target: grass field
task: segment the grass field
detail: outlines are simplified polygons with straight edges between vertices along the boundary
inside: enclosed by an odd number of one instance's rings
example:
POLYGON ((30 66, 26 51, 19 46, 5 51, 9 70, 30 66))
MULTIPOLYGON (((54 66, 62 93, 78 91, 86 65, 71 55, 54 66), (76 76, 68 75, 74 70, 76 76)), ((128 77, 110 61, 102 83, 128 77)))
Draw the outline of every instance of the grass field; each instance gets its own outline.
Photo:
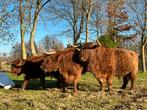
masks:
POLYGON ((23 76, 17 77, 15 77, 10 74, 8 74, 15 83, 17 87, 15 87, 10 90, 5 90, 2 88, 0 88, 0 110, 147 110, 147 73, 139 73, 138 76, 136 84, 136 90, 134 94, 129 93, 130 82, 126 90, 121 90, 119 89, 122 83, 122 79, 115 78, 113 82, 113 88, 115 92, 115 94, 111 95, 106 91, 106 96, 102 98, 100 96, 100 92, 98 91, 99 87, 99 85, 95 78, 94 78, 92 74, 88 73, 84 75, 83 75, 80 81, 79 82, 78 96, 74 97, 72 93, 72 86, 67 87, 67 93, 62 93, 59 88, 58 90, 55 86, 57 84, 55 79, 46 78, 47 88, 46 90, 42 90, 41 87, 39 80, 33 80, 31 81, 29 86, 29 90, 21 90, 20 88, 23 81, 23 76))

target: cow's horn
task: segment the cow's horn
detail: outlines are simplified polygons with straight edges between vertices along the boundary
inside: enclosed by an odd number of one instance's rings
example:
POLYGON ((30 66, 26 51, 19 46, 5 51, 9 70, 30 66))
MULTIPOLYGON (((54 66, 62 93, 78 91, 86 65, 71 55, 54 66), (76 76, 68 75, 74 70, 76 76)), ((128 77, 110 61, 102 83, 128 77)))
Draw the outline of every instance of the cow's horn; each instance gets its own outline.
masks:
POLYGON ((72 44, 70 44, 72 47, 77 48, 79 46, 72 44))
POLYGON ((46 52, 44 53, 48 55, 54 54, 57 52, 53 50, 54 51, 46 52))
POLYGON ((76 50, 80 51, 79 47, 78 49, 77 47, 76 50))
POLYGON ((71 47, 77 48, 78 46, 70 43, 69 39, 68 42, 71 47))
POLYGON ((53 50, 48 52, 44 51, 41 49, 39 50, 41 54, 49 55, 54 54, 57 52, 53 50))

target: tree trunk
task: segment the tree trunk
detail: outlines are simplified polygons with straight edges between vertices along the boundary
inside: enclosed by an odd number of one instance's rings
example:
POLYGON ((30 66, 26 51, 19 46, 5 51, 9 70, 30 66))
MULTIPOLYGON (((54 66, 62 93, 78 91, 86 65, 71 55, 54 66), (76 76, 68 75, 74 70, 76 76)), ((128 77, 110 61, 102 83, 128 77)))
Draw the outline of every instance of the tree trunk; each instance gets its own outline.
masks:
POLYGON ((74 37, 74 44, 77 44, 77 40, 78 41, 83 30, 84 22, 84 12, 82 11, 81 17, 79 30, 77 31, 74 37))
POLYGON ((88 28, 89 16, 85 17, 87 18, 86 23, 86 38, 85 42, 87 43, 88 41, 88 37, 89 33, 88 28))
POLYGON ((24 38, 24 34, 21 30, 21 53, 22 59, 26 59, 27 57, 25 44, 24 38))
POLYGON ((73 2, 73 31, 74 41, 73 41, 75 45, 77 42, 76 40, 77 40, 76 36, 77 30, 77 18, 76 9, 75 2, 73 2))
POLYGON ((42 2, 38 2, 36 6, 36 9, 34 14, 34 18, 33 25, 30 35, 30 43, 32 56, 36 56, 38 54, 36 52, 34 39, 36 31, 37 24, 38 20, 38 16, 41 3, 42 2))
MULTIPOLYGON (((76 10, 77 12, 76 8, 77 10, 76 2, 74 2, 73 5, 73 33, 74 39, 73 43, 76 44, 77 44, 78 41, 83 30, 84 20, 84 11, 83 10, 79 10, 81 11, 81 14, 79 15, 78 16, 76 10), (80 20, 78 24, 78 19, 80 17, 80 20), (78 27, 79 25, 79 29, 78 27)), ((81 8, 82 7, 83 9, 84 5, 83 3, 85 2, 82 0, 81 8)))
POLYGON ((143 45, 141 46, 141 50, 142 62, 142 71, 145 72, 146 72, 146 68, 145 57, 145 45, 143 45))
POLYGON ((33 56, 36 56, 38 54, 36 52, 34 39, 36 30, 38 17, 35 18, 37 19, 34 19, 33 27, 30 35, 30 40, 31 52, 33 56))
POLYGON ((145 46, 147 42, 147 37, 146 39, 147 35, 147 1, 145 1, 145 11, 144 16, 145 14, 144 19, 144 27, 141 40, 141 50, 142 64, 142 71, 145 72, 146 72, 146 66, 145 61, 146 63, 145 58, 145 46))
POLYGON ((89 3, 89 8, 87 12, 86 13, 86 41, 85 41, 87 44, 88 40, 89 32, 88 27, 91 15, 92 8, 93 0, 90 0, 89 3))
POLYGON ((34 18, 33 25, 30 35, 30 40, 31 52, 33 56, 36 56, 37 54, 35 47, 35 44, 34 39, 36 31, 38 19, 39 13, 44 6, 49 2, 52 0, 48 0, 43 4, 42 5, 42 0, 37 0, 36 3, 36 9, 34 14, 34 18))
POLYGON ((24 13, 22 11, 22 0, 20 0, 19 9, 20 25, 20 29, 21 43, 21 55, 22 59, 26 59, 27 57, 25 43, 24 39, 25 35, 25 30, 23 22, 24 13))

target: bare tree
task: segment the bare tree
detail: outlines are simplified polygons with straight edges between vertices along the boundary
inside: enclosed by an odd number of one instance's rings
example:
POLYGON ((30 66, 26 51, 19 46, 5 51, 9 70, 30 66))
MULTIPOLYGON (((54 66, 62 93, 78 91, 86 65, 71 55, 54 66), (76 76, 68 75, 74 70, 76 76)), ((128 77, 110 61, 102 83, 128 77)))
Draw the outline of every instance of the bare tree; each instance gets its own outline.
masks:
POLYGON ((26 15, 26 10, 29 6, 27 5, 29 5, 29 1, 26 1, 26 6, 23 6, 23 4, 22 0, 20 0, 19 5, 19 14, 20 28, 21 42, 21 54, 23 55, 21 55, 23 59, 26 59, 27 56, 26 51, 25 43, 24 39, 25 37, 25 33, 26 33, 29 26, 28 26, 30 22, 30 10, 29 13, 26 17, 25 13, 26 15))
POLYGON ((17 59, 21 59, 22 58, 21 55, 21 43, 16 43, 13 47, 11 51, 11 55, 12 61, 16 60, 17 59))
POLYGON ((73 34, 74 38, 73 43, 76 44, 77 44, 78 39, 80 38, 80 34, 81 34, 83 30, 84 20, 84 12, 85 11, 81 10, 84 6, 83 0, 80 7, 81 12, 80 10, 80 13, 77 13, 79 9, 78 10, 78 5, 79 5, 77 1, 73 0, 71 0, 71 1, 73 8, 72 7, 73 11, 73 26, 72 24, 73 30, 73 34), (81 20, 80 21, 79 30, 78 27, 78 22, 79 16, 81 20))
POLYGON ((142 31, 141 44, 141 50, 142 62, 142 66, 143 72, 146 72, 146 67, 145 54, 145 47, 147 43, 147 1, 145 0, 144 1, 144 21, 143 19, 144 23, 144 28, 143 26, 142 31))
POLYGON ((11 33, 10 28, 13 23, 12 16, 13 11, 14 13, 14 7, 10 5, 12 4, 10 3, 13 3, 12 0, 3 0, 2 2, 1 0, 0 7, 0 43, 6 43, 12 40, 13 40, 14 37, 12 31, 11 33), (9 7, 11 6, 11 10, 9 7))
POLYGON ((132 20, 136 25, 137 23, 137 27, 135 29, 136 33, 138 33, 138 36, 142 36, 140 38, 140 49, 141 61, 142 71, 145 72, 146 72, 146 66, 145 61, 146 63, 145 58, 145 46, 147 43, 147 2, 146 0, 142 0, 138 1, 137 0, 133 0, 133 1, 128 2, 130 9, 131 10, 133 14, 132 20))
POLYGON ((60 1, 58 0, 54 0, 54 4, 52 1, 53 4, 50 7, 46 9, 47 12, 53 16, 50 16, 50 19, 54 21, 52 22, 56 22, 59 23, 64 22, 67 28, 65 30, 61 30, 62 35, 63 34, 67 34, 68 36, 69 37, 73 39, 73 43, 76 44, 77 44, 78 41, 83 31, 85 17, 85 13, 83 9, 83 8, 85 4, 84 5, 84 0, 64 0, 60 1))
POLYGON ((63 44, 57 37, 53 36, 50 36, 48 35, 46 36, 40 40, 39 44, 39 48, 37 49, 44 49, 46 51, 55 50, 59 51, 57 50, 63 50, 64 48, 63 44))
POLYGON ((27 31, 27 35, 30 30, 30 43, 32 55, 35 56, 36 54, 35 46, 34 41, 35 34, 37 26, 39 14, 42 9, 47 3, 51 1, 52 0, 47 0, 43 2, 42 0, 28 0, 24 1, 20 0, 19 5, 19 10, 20 26, 21 42, 22 54, 22 58, 25 59, 26 59, 27 56, 26 51, 25 43, 24 39, 27 31))
POLYGON ((107 19, 106 12, 106 7, 107 6, 103 5, 107 3, 102 0, 98 0, 100 1, 96 1, 93 5, 93 11, 91 17, 90 27, 93 32, 94 36, 96 35, 96 37, 98 37, 104 33, 102 32, 106 32, 105 31, 103 28, 108 24, 106 24, 107 20, 106 17, 107 19))
POLYGON ((83 8, 84 12, 85 12, 86 20, 86 28, 85 26, 86 30, 85 28, 86 32, 86 38, 85 42, 88 42, 89 31, 89 27, 88 29, 89 25, 91 14, 93 4, 93 0, 85 0, 85 4, 83 8))
MULTIPOLYGON (((10 53, 12 58, 12 61, 18 59, 22 59, 21 50, 21 43, 17 42, 14 44, 12 45, 14 45, 10 53)), ((26 42, 25 43, 26 51, 27 57, 31 57, 32 55, 30 46, 30 42, 28 41, 26 42)), ((35 42, 35 48, 37 48, 37 44, 35 42)))
POLYGON ((41 10, 45 5, 51 1, 52 0, 47 0, 44 2, 41 0, 37 0, 36 3, 34 15, 33 24, 30 35, 30 41, 31 51, 33 56, 37 55, 35 48, 34 39, 37 26, 37 25, 39 14, 41 10))

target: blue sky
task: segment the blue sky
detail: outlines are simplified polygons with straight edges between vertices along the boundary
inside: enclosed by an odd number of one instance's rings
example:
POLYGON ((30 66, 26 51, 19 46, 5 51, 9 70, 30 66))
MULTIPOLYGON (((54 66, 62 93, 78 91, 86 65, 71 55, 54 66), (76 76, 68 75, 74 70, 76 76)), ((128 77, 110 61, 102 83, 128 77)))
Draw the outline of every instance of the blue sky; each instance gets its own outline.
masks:
MULTIPOLYGON (((42 23, 40 26, 40 23, 36 32, 35 42, 36 40, 38 42, 41 38, 46 36, 47 35, 52 35, 57 34, 64 30, 66 28, 66 24, 62 23, 56 24, 55 26, 55 24, 51 22, 46 25, 44 26, 42 23)), ((65 39, 65 36, 61 36, 63 37, 58 37, 61 41, 62 39, 62 41, 64 44, 65 47, 67 43, 66 37, 65 39)))
MULTIPOLYGON (((37 42, 41 40, 39 39, 41 39, 47 35, 49 35, 58 34, 58 33, 66 28, 66 25, 64 23, 60 23, 55 25, 55 24, 51 22, 45 25, 45 26, 42 24, 38 24, 37 31, 36 30, 35 41, 37 42)), ((7 53, 5 54, 9 55, 12 49, 13 45, 7 45, 0 44, 0 53, 7 53)), ((17 42, 21 43, 20 42, 20 36, 19 29, 19 25, 11 29, 11 31, 14 31, 15 35, 15 41, 13 41, 13 44, 15 44, 17 42)), ((61 36, 63 37, 58 37, 63 43, 66 48, 67 42, 66 36, 61 36)), ((30 35, 26 36, 25 41, 27 42, 29 40, 29 36, 30 35)))

